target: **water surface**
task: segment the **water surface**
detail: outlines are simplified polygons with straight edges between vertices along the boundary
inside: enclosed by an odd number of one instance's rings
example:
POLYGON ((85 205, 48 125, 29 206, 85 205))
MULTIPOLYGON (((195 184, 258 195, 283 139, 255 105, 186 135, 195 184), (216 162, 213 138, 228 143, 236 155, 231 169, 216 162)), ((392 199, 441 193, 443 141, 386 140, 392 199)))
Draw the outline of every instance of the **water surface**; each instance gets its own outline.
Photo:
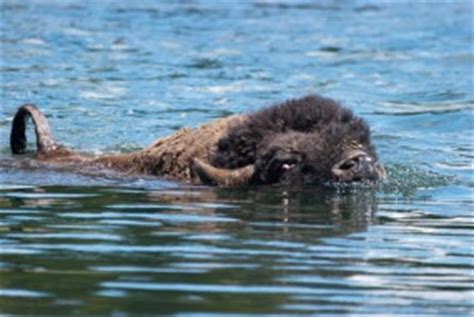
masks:
POLYGON ((260 314, 357 316, 376 315, 473 316, 473 104, 473 10, 471 1, 431 2, 350 1, 213 3, 205 1, 186 1, 173 3, 98 1, 4 1, 0 4, 2 13, 0 152, 2 157, 0 199, 0 312, 9 315, 42 314, 93 314, 120 315, 154 314, 187 315, 260 314), (382 160, 386 165, 391 179, 377 188, 252 188, 237 190, 190 186, 162 180, 83 175, 34 167, 9 154, 8 134, 15 109, 24 102, 36 102, 47 115, 58 139, 72 148, 93 153, 131 151, 185 126, 196 126, 211 119, 257 109, 272 103, 315 92, 337 99, 368 120, 382 160))

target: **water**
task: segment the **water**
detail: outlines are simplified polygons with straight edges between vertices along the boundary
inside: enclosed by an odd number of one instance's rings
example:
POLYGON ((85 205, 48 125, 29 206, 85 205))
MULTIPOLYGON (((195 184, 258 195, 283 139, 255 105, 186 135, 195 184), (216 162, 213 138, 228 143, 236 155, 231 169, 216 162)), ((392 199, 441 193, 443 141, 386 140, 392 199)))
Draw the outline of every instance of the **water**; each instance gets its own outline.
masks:
POLYGON ((471 1, 433 2, 356 1, 219 3, 186 1, 169 4, 146 1, 5 1, 1 2, 1 140, 0 241, 1 245, 0 312, 9 315, 39 314, 116 315, 158 314, 187 315, 260 314, 357 316, 372 315, 473 316, 473 105, 473 10, 471 1), (46 113, 58 139, 72 148, 94 153, 134 150, 184 126, 194 126, 220 116, 254 110, 274 102, 315 92, 343 102, 369 121, 381 156, 391 179, 377 189, 263 188, 231 190, 179 184, 162 180, 82 175, 28 166, 9 154, 8 135, 14 111, 21 103, 36 102, 46 113))

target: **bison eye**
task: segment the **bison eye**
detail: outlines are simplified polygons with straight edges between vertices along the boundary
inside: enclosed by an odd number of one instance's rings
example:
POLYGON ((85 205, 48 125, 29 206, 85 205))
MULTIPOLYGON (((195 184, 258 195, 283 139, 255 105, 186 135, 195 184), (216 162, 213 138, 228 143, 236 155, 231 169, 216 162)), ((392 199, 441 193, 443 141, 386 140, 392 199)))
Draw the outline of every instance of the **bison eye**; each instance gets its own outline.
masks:
POLYGON ((268 152, 255 162, 256 170, 256 174, 262 183, 272 184, 275 183, 281 183, 298 174, 299 168, 303 161, 302 155, 299 153, 291 153, 278 148, 276 150, 268 152))

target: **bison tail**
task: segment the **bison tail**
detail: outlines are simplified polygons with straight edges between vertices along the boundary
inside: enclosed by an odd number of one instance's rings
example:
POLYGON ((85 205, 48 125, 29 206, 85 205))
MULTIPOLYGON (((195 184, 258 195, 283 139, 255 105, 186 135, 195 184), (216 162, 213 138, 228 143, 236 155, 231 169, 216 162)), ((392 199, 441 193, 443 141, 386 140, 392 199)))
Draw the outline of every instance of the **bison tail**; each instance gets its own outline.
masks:
POLYGON ((69 152, 64 146, 58 144, 53 137, 49 124, 46 118, 40 110, 34 104, 25 104, 19 108, 13 120, 10 138, 10 146, 13 154, 21 154, 25 153, 27 145, 26 130, 27 121, 31 117, 35 127, 37 150, 38 154, 42 154, 46 155, 51 154, 54 152, 69 152))

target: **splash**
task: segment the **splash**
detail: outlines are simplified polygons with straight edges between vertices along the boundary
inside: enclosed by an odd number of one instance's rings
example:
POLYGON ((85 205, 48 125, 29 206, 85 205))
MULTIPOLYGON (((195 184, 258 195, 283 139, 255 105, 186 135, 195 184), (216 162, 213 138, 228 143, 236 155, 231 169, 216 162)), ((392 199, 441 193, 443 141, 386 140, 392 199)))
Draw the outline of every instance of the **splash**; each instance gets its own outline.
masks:
POLYGON ((386 194, 401 194, 404 196, 411 196, 417 192, 417 190, 424 189, 446 186, 450 184, 456 183, 456 178, 453 176, 440 174, 429 170, 425 170, 419 167, 400 164, 395 164, 390 166, 386 167, 388 175, 387 179, 388 180, 380 184, 381 191, 386 194))

